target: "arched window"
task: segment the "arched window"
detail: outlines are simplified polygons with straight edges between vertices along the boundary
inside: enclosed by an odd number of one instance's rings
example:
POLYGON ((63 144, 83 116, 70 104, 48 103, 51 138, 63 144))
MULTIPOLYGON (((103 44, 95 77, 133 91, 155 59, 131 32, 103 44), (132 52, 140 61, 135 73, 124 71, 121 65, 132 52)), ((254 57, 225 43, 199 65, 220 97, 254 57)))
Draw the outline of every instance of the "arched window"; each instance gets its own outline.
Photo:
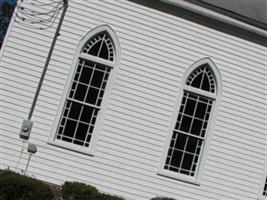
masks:
POLYGON ((88 152, 89 146, 91 146, 93 136, 95 133, 98 119, 103 106, 104 96, 107 91, 107 87, 110 81, 112 71, 116 64, 118 47, 115 46, 116 40, 114 32, 107 26, 101 26, 88 33, 82 40, 80 43, 76 57, 76 66, 73 72, 73 75, 69 83, 68 89, 62 111, 58 121, 56 132, 53 138, 53 142, 62 146, 85 152, 88 152))
POLYGON ((163 174, 185 180, 192 181, 196 180, 202 160, 206 143, 207 143, 207 136, 211 127, 211 122, 214 118, 213 114, 216 106, 215 105, 218 101, 218 96, 220 93, 220 76, 218 71, 212 61, 207 58, 205 58, 192 65, 187 72, 183 82, 182 91, 180 95, 182 95, 179 101, 180 106, 175 113, 176 117, 174 121, 171 136, 162 162, 163 174))

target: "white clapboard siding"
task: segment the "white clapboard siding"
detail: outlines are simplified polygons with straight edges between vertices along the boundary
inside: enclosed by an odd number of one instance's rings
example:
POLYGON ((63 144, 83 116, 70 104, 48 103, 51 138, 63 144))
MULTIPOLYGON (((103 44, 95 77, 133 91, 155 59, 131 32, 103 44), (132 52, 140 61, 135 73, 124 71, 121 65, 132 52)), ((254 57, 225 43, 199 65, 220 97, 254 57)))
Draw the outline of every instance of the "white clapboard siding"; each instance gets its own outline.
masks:
POLYGON ((33 124, 30 140, 25 143, 23 152, 21 151, 23 143, 19 136, 22 121, 27 118, 36 89, 54 34, 57 23, 47 30, 30 29, 14 21, 11 26, 2 49, 0 65, 1 91, 1 124, 0 128, 1 158, 0 167, 19 171, 24 170, 29 156, 26 150, 28 143, 37 144, 38 152, 32 157, 27 174, 52 183, 61 184, 65 181, 79 181, 94 185, 101 191, 122 196, 130 200, 147 200, 156 196, 166 196, 181 200, 249 200, 257 198, 264 167, 267 125, 266 113, 267 100, 266 47, 242 39, 133 2, 124 0, 81 1, 77 0, 70 0, 69 4, 38 99, 32 118, 33 124), (61 114, 60 106, 63 102, 65 86, 75 63, 74 57, 78 43, 91 29, 104 24, 108 25, 116 32, 121 48, 118 70, 113 83, 97 141, 95 154, 91 156, 48 144, 48 139, 54 130, 56 117, 61 114), (172 131, 170 125, 176 105, 185 71, 195 62, 204 57, 211 58, 219 70, 222 78, 222 95, 215 121, 215 126, 212 132, 205 164, 199 186, 158 175, 161 158, 168 134, 172 131))

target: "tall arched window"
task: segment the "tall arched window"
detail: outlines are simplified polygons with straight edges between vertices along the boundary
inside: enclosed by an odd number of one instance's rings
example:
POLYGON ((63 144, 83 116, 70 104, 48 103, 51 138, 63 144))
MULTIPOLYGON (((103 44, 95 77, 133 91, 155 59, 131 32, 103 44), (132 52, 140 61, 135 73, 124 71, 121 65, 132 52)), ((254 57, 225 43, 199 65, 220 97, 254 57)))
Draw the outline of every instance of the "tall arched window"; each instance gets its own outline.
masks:
POLYGON ((87 34, 80 43, 76 57, 76 65, 69 83, 65 101, 58 122, 55 135, 53 137, 53 143, 56 144, 85 152, 90 152, 89 148, 94 145, 91 145, 96 129, 98 119, 103 106, 104 97, 111 78, 111 74, 116 64, 118 48, 116 45, 117 41, 114 32, 106 25, 97 28, 87 34))
POLYGON ((172 131, 169 140, 164 157, 162 160, 162 173, 172 177, 189 181, 195 181, 199 175, 200 165, 204 163, 202 160, 205 154, 205 149, 207 146, 207 138, 212 125, 211 124, 214 117, 212 115, 217 105, 215 105, 218 101, 218 96, 221 92, 220 83, 220 76, 218 70, 210 59, 204 58, 192 65, 187 72, 184 78, 179 102, 180 106, 175 113, 176 117, 173 123, 172 131))

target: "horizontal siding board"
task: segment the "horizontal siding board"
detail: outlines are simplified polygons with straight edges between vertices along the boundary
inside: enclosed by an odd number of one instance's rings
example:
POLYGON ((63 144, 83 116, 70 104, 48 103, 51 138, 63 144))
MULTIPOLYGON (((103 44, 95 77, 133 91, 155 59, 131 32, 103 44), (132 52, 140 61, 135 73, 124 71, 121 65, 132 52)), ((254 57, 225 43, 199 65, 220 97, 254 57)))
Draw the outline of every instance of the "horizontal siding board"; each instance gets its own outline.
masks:
MULTIPOLYGON (((125 22, 126 23, 131 23, 132 27, 136 26, 137 27, 141 29, 141 28, 145 28, 146 31, 149 31, 149 33, 154 32, 155 32, 159 35, 160 35, 162 27, 162 25, 157 27, 154 21, 153 23, 153 27, 156 27, 154 30, 151 28, 150 29, 151 23, 147 24, 145 24, 146 21, 142 19, 139 20, 141 21, 135 21, 137 20, 139 15, 134 14, 136 15, 134 17, 130 18, 128 12, 127 15, 127 19, 123 18, 123 16, 122 12, 119 12, 119 15, 115 13, 110 10, 104 10, 103 12, 104 7, 102 3, 101 6, 97 6, 94 4, 90 5, 94 8, 93 12, 94 14, 99 16, 104 17, 107 15, 110 16, 107 18, 112 19, 114 20, 112 21, 120 21, 121 23, 125 22)), ((194 41, 197 35, 198 41, 197 39, 197 44, 200 44, 199 39, 202 36, 198 34, 196 35, 195 35, 190 38, 186 38, 188 42, 189 41, 194 41)), ((168 30, 165 26, 164 29, 164 33, 162 33, 162 35, 166 35, 167 32, 168 34, 168 30)), ((207 46, 207 41, 206 43, 207 38, 205 36, 205 43, 203 43, 204 48, 205 47, 207 46)), ((187 33, 183 34, 188 37, 191 35, 187 33)), ((75 7, 80 5, 78 4, 73 4, 75 7)), ((181 31, 179 31, 180 36, 182 35, 181 31)), ((173 30, 169 32, 173 34, 173 30)), ((230 56, 234 54, 232 53, 228 55, 230 56)), ((140 15, 140 18, 142 18, 143 15, 140 15)), ((255 63, 255 61, 251 63, 251 64, 255 63)), ((248 60, 246 56, 246 60, 248 60)), ((241 55, 237 56, 240 57, 241 55)), ((220 51, 222 51, 221 48, 220 51)))
POLYGON ((123 107, 127 107, 127 108, 132 110, 135 109, 140 110, 140 112, 149 113, 153 113, 154 115, 154 117, 162 119, 165 121, 169 119, 171 114, 171 113, 161 108, 155 107, 154 105, 148 104, 145 103, 136 99, 134 99, 125 95, 123 96, 118 95, 113 93, 112 97, 111 98, 110 104, 123 107))
POLYGON ((145 109, 139 107, 133 106, 129 105, 131 104, 127 104, 124 102, 118 101, 114 101, 109 104, 117 108, 121 108, 126 110, 132 112, 142 115, 147 116, 149 119, 154 121, 153 119, 157 120, 161 120, 157 123, 165 122, 169 123, 170 119, 169 116, 163 116, 165 115, 160 116, 161 113, 159 113, 145 109))
MULTIPOLYGON (((28 172, 43 180, 61 184, 66 180, 82 181, 93 185, 102 191, 122 195, 130 199, 146 200, 156 196, 168 196, 178 199, 250 200, 255 199, 264 165, 266 132, 266 88, 266 48, 241 39, 141 5, 128 1, 95 1, 89 2, 76 0, 70 2, 45 78, 33 115, 33 126, 30 141, 38 146, 38 153, 33 156, 28 172), (49 136, 53 134, 56 116, 62 113, 59 109, 66 82, 75 62, 74 56, 78 43, 87 32, 102 24, 110 25, 118 37, 121 49, 121 58, 115 79, 103 118, 95 155, 90 156, 55 146, 47 144, 49 136), (223 88, 222 98, 215 121, 215 126, 208 149, 208 154, 200 187, 165 177, 157 175, 161 155, 169 132, 174 109, 180 90, 182 78, 185 72, 194 62, 203 57, 211 57, 221 73, 223 88)), ((15 169, 22 143, 18 134, 23 120, 27 117, 32 101, 55 30, 56 24, 49 30, 33 30, 14 23, 1 59, 1 94, 3 110, 1 117, 1 141, 5 142, 0 153, 5 152, 2 166, 11 166, 15 169)), ((24 169, 28 155, 25 150, 19 169, 24 169)))
POLYGON ((111 120, 107 120, 104 125, 103 130, 109 131, 110 130, 111 131, 115 129, 118 132, 122 134, 131 134, 132 137, 133 135, 136 137, 144 138, 144 136, 149 140, 147 143, 153 142, 154 144, 158 143, 162 145, 163 144, 162 139, 166 138, 165 137, 165 133, 162 137, 160 137, 162 133, 163 132, 159 131, 156 132, 145 127, 143 127, 137 124, 131 124, 126 120, 119 122, 111 118, 109 119, 111 120))
MULTIPOLYGON (((254 50, 255 56, 258 56, 258 52, 253 49, 257 48, 263 51, 264 51, 264 47, 262 47, 256 44, 254 44, 238 38, 229 36, 229 35, 223 33, 195 23, 193 23, 187 20, 180 18, 178 18, 172 15, 146 7, 133 3, 125 1, 118 1, 114 3, 111 4, 109 1, 105 0, 105 1, 109 6, 113 6, 112 9, 122 8, 123 12, 128 13, 134 16, 138 13, 142 14, 143 18, 153 23, 157 23, 162 25, 165 29, 166 26, 171 26, 176 29, 177 23, 178 22, 183 23, 185 28, 189 29, 190 30, 194 30, 193 34, 195 31, 196 33, 196 29, 202 31, 202 30, 207 32, 206 34, 211 37, 209 38, 212 39, 218 39, 216 40, 221 42, 219 44, 223 45, 227 45, 228 48, 232 48, 232 45, 225 43, 225 38, 233 40, 233 44, 238 47, 239 47, 243 50, 249 49, 250 51, 254 50), (166 22, 164 23, 159 23, 161 22, 166 22)), ((264 58, 264 53, 263 56, 264 58)))

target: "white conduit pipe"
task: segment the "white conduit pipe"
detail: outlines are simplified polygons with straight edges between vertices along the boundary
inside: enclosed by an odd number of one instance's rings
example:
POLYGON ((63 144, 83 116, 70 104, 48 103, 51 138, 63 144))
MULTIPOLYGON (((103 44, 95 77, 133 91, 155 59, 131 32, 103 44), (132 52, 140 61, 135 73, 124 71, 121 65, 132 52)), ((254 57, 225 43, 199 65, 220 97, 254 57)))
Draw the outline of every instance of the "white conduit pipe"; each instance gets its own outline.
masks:
POLYGON ((199 14, 206 17, 211 18, 224 23, 229 24, 233 26, 256 34, 267 38, 267 31, 245 23, 240 21, 224 15, 208 9, 195 5, 191 3, 186 2, 182 0, 160 0, 161 2, 166 3, 173 6, 179 7, 186 10, 199 14))

